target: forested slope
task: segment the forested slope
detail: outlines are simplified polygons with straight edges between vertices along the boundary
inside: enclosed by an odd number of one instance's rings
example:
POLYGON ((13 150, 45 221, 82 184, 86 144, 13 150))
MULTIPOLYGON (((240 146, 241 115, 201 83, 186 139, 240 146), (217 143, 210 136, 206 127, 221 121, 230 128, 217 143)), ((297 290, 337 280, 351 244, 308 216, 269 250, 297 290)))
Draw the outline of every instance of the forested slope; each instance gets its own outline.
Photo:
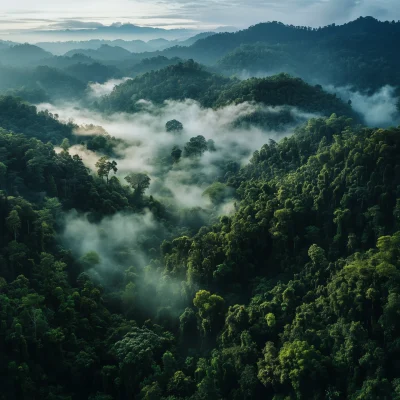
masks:
MULTIPOLYGON (((138 212, 149 207, 159 221, 171 219, 155 200, 125 186, 116 178, 106 179, 89 175, 78 156, 70 157, 67 149, 56 155, 51 145, 2 131, 1 136, 1 280, 0 285, 1 317, 0 344, 3 356, 0 364, 3 399, 105 399, 152 398, 156 399, 349 398, 354 399, 397 398, 399 391, 397 361, 399 329, 396 316, 399 300, 399 215, 398 187, 400 183, 399 129, 370 129, 357 126, 349 119, 333 115, 328 118, 312 119, 293 136, 278 143, 272 141, 254 154, 250 164, 239 171, 227 173, 222 181, 237 189, 240 206, 233 215, 222 217, 219 223, 203 227, 198 233, 167 238, 153 254, 153 261, 143 270, 131 267, 119 255, 118 268, 107 277, 114 283, 103 286, 82 272, 95 267, 98 261, 94 253, 77 260, 59 244, 57 235, 63 223, 63 211, 72 208, 90 212, 96 219, 121 211, 138 212), (154 278, 162 275, 161 286, 154 278)), ((159 238, 149 238, 141 245, 148 249, 161 243, 159 238)))
POLYGON ((289 72, 310 81, 335 85, 350 85, 359 90, 375 90, 385 85, 399 85, 399 80, 395 65, 399 62, 397 49, 399 45, 400 22, 379 21, 371 17, 361 18, 343 25, 331 25, 315 29, 310 27, 287 25, 277 22, 261 23, 239 32, 217 34, 198 41, 188 48, 174 47, 158 54, 168 57, 190 58, 208 65, 218 65, 221 71, 230 74, 240 74, 244 72, 251 75, 264 73, 289 72))
POLYGON ((190 60, 183 63, 172 65, 158 71, 153 71, 127 81, 115 88, 112 93, 100 102, 100 108, 109 112, 118 112, 122 111, 133 112, 140 110, 139 100, 149 100, 157 104, 161 104, 166 100, 178 100, 193 99, 199 101, 202 106, 209 107, 221 107, 231 104, 237 104, 245 102, 253 102, 269 106, 280 106, 284 105, 297 107, 303 111, 314 112, 329 115, 335 111, 342 115, 354 115, 350 106, 344 103, 334 95, 326 93, 320 86, 311 86, 298 78, 294 78, 286 74, 280 74, 272 77, 260 79, 253 78, 243 81, 235 79, 229 79, 210 72, 200 65, 190 60))
POLYGON ((373 112, 387 113, 390 121, 396 122, 396 93, 400 84, 398 71, 399 23, 362 18, 348 24, 314 29, 274 23, 260 24, 233 34, 219 34, 200 39, 191 46, 138 55, 109 45, 70 57, 53 57, 37 46, 6 44, 0 55, 9 55, 9 65, 24 59, 24 66, 0 66, 0 91, 13 95, 0 96, 0 388, 0 400, 309 400, 400 400, 400 144, 400 126, 385 129, 365 127, 351 102, 324 91, 320 83, 351 85, 366 97, 385 85, 392 85, 389 100, 374 96, 373 112), (134 77, 117 86, 109 95, 97 98, 88 85, 93 79, 102 90, 109 89, 107 79, 127 76, 134 77), (56 112, 40 111, 25 101, 48 102, 65 117, 67 111, 85 124, 63 121, 56 112), (259 72, 277 73, 265 78, 240 79, 226 75, 255 75, 259 72))

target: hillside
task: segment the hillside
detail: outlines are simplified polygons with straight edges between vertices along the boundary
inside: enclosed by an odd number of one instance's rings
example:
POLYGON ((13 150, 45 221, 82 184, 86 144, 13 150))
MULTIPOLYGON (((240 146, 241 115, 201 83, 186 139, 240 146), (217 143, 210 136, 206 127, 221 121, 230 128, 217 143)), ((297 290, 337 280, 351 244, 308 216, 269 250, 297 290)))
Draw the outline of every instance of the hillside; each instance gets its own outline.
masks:
POLYGON ((172 65, 158 71, 149 72, 126 82, 116 87, 112 93, 102 102, 102 107, 109 111, 126 111, 130 112, 135 110, 137 101, 143 99, 152 101, 158 104, 162 104, 166 99, 177 100, 183 100, 187 98, 191 98, 199 101, 206 106, 211 106, 215 101, 220 90, 226 85, 230 84, 232 80, 211 73, 207 71, 201 66, 189 60, 188 62, 172 65))
POLYGON ((106 44, 102 44, 99 49, 83 49, 71 50, 64 54, 65 57, 71 57, 77 54, 92 58, 92 59, 100 61, 111 61, 127 59, 131 57, 131 53, 127 50, 121 47, 115 46, 111 46, 106 44))
POLYGON ((149 72, 157 70, 162 69, 171 65, 174 65, 182 62, 182 60, 176 57, 171 59, 161 56, 157 56, 159 57, 146 58, 137 63, 131 67, 126 69, 126 76, 131 77, 135 77, 138 75, 149 72))
POLYGON ((78 63, 68 66, 64 70, 67 74, 81 81, 86 83, 90 82, 94 82, 103 83, 113 78, 121 78, 121 72, 116 67, 112 66, 108 66, 98 63, 87 64, 85 63, 78 63))
POLYGON ((16 66, 35 64, 41 60, 48 58, 53 57, 53 55, 37 46, 32 45, 28 44, 22 44, 5 48, 7 49, 0 50, 0 58, 1 64, 6 65, 14 65, 16 66))
MULTIPOLYGON (((102 397, 108 400, 118 395, 161 398, 173 393, 176 399, 251 399, 281 397, 326 399, 327 392, 338 398, 368 398, 372 389, 385 398, 396 398, 398 392, 397 339, 400 334, 397 318, 399 281, 399 202, 397 196, 400 162, 397 150, 400 133, 398 129, 385 130, 355 127, 351 120, 333 115, 329 118, 312 119, 293 136, 278 143, 272 141, 254 154, 248 166, 228 172, 224 182, 236 190, 240 205, 234 213, 209 226, 203 226, 197 234, 175 235, 155 249, 160 240, 152 230, 141 245, 152 253, 152 262, 143 270, 130 266, 130 253, 119 249, 113 256, 115 271, 102 271, 112 283, 106 288, 86 273, 100 262, 98 254, 92 251, 78 260, 57 242, 62 209, 95 210, 97 215, 118 217, 118 211, 153 209, 159 221, 169 219, 152 197, 139 200, 129 187, 120 185, 117 177, 107 183, 100 177, 89 175, 80 158, 64 151, 57 155, 50 144, 0 131, 2 185, 12 196, 0 198, 1 238, 5 246, 0 249, 2 332, 0 343, 4 356, 0 361, 0 382, 7 397, 27 392, 27 386, 12 386, 5 377, 18 372, 9 369, 20 362, 31 367, 24 372, 32 398, 64 394, 79 399, 102 397), (179 282, 183 285, 159 286, 154 280, 160 268, 164 282, 179 282), (30 315, 34 311, 41 325, 32 325, 30 315), (58 197, 41 200, 41 191, 58 197), (115 378, 103 382, 105 370, 115 378), (64 363, 54 362, 54 350, 64 363), (293 375, 293 365, 303 366, 293 375), (38 376, 34 372, 38 368, 46 374, 38 376)), ((108 243, 111 239, 102 228, 101 234, 108 243)))
POLYGON ((17 133, 21 133, 28 137, 36 138, 44 142, 51 142, 55 144, 60 144, 63 139, 67 138, 71 139, 72 133, 73 125, 66 125, 58 121, 57 117, 45 112, 38 112, 36 108, 13 97, 9 96, 0 96, 0 128, 17 133))
POLYGON ((281 74, 270 78, 257 79, 255 78, 244 81, 240 81, 233 79, 228 79, 210 72, 192 61, 170 66, 161 70, 151 72, 127 81, 115 88, 111 94, 103 100, 101 107, 108 111, 123 111, 132 112, 136 110, 138 100, 149 100, 157 104, 161 104, 166 100, 183 100, 187 98, 196 100, 206 107, 222 107, 233 103, 254 102, 268 106, 281 106, 285 105, 297 107, 303 111, 320 113, 325 115, 329 115, 336 111, 339 115, 353 115, 351 107, 343 102, 334 95, 324 92, 320 86, 311 86, 300 79, 285 74, 281 74))
POLYGON ((30 91, 41 91, 49 98, 55 99, 59 98, 70 99, 82 96, 86 88, 86 84, 62 71, 57 69, 44 66, 33 68, 0 67, 0 92, 3 93, 8 90, 17 90, 23 88, 30 91))
POLYGON ((240 73, 244 71, 251 74, 267 73, 271 72, 291 72, 309 81, 339 85, 352 85, 359 89, 374 89, 390 84, 395 86, 399 85, 399 79, 395 67, 399 61, 397 49, 400 44, 400 22, 381 22, 370 17, 361 18, 343 25, 332 25, 317 29, 285 25, 277 22, 259 24, 238 32, 216 34, 198 41, 188 48, 174 47, 158 54, 168 57, 176 56, 185 59, 191 58, 198 62, 213 66, 218 62, 222 72, 231 73, 240 73))
POLYGON ((34 38, 74 37, 77 41, 41 47, 0 42, 0 400, 400 400, 400 42, 400 22, 382 22, 370 17, 316 29, 273 22, 259 24, 235 33, 205 33, 186 39, 191 31, 174 27, 205 23, 214 28, 222 18, 227 23, 241 23, 259 10, 285 9, 288 18, 321 20, 335 13, 345 19, 358 10, 374 10, 375 15, 389 15, 389 3, 323 1, 315 4, 274 3, 264 2, 162 2, 131 5, 135 17, 126 10, 123 19, 143 21, 144 28, 124 22, 105 26, 96 21, 103 9, 115 14, 120 3, 96 3, 96 14, 82 5, 78 12, 88 20, 69 20, 73 2, 51 20, 46 17, 62 3, 45 11, 40 0, 33 11, 4 4, 5 16, 24 13, 7 24, 41 24, 49 20, 48 30, 25 31, 34 38), (163 49, 167 49, 133 54, 130 47, 163 49), (69 50, 66 56, 48 54, 48 48, 69 50), (156 22, 170 30, 146 27, 156 22), (149 41, 131 40, 135 33, 149 41), (99 34, 95 40, 78 41, 99 34))

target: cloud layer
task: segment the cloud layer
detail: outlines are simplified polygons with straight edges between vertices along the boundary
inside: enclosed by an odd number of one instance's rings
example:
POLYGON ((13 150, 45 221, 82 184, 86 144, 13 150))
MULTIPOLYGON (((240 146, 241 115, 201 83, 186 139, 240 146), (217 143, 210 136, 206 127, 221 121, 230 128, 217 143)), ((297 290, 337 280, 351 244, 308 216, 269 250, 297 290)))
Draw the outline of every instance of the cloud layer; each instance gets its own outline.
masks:
POLYGON ((48 0, 41 0, 37 5, 38 9, 33 12, 30 0, 16 0, 12 2, 1 2, 0 7, 0 18, 3 34, 8 30, 28 28, 42 29, 47 27, 65 29, 94 28, 101 23, 108 25, 116 21, 129 22, 141 25, 184 27, 189 27, 203 30, 215 28, 222 25, 231 25, 244 28, 255 23, 276 20, 292 24, 318 26, 334 23, 343 23, 354 19, 360 16, 373 16, 379 19, 400 20, 400 9, 398 0, 284 0, 277 1, 259 0, 206 0, 199 2, 188 0, 116 0, 111 3, 105 0, 98 0, 94 11, 92 2, 87 0, 52 1, 48 0))

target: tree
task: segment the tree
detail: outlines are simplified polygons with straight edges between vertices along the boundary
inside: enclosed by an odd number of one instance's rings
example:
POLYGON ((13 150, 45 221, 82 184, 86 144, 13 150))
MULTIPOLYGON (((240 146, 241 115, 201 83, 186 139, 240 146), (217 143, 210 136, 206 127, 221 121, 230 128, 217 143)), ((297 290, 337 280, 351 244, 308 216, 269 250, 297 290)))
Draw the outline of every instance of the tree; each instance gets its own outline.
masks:
POLYGON ((130 173, 129 175, 124 178, 130 185, 135 191, 135 195, 139 197, 143 195, 145 190, 150 186, 150 182, 151 180, 149 176, 143 173, 130 173))
POLYGON ((109 179, 109 175, 112 170, 114 174, 118 171, 117 167, 117 163, 114 161, 109 161, 109 157, 108 156, 104 156, 99 159, 95 165, 97 169, 97 173, 99 177, 106 177, 106 181, 108 185, 109 179))
POLYGON ((206 140, 203 136, 199 135, 196 137, 192 137, 189 142, 187 142, 184 148, 184 151, 185 157, 192 157, 201 156, 208 149, 206 140))
POLYGON ((175 146, 174 146, 171 152, 171 156, 174 163, 180 162, 179 161, 180 159, 182 154, 182 150, 179 147, 175 146))
POLYGON ((179 133, 183 130, 183 126, 182 123, 174 119, 175 120, 171 120, 166 123, 166 131, 169 132, 179 133))
POLYGON ((276 324, 276 318, 274 314, 272 313, 268 313, 265 318, 267 323, 269 327, 274 327, 276 324))
POLYGON ((219 204, 221 203, 228 197, 233 193, 232 188, 228 187, 227 185, 220 182, 215 182, 207 188, 203 193, 202 195, 209 198, 213 204, 219 204))
POLYGON ((80 261, 86 271, 87 270, 93 268, 99 264, 100 264, 101 261, 99 256, 97 252, 93 251, 90 251, 81 257, 80 261))
POLYGON ((191 378, 186 376, 182 371, 177 371, 170 380, 168 384, 168 392, 176 396, 183 397, 190 396, 192 392, 195 387, 194 383, 191 378))
POLYGON ((7 167, 4 163, 0 162, 0 180, 4 178, 6 175, 7 171, 7 167))
POLYGON ((68 139, 69 138, 64 138, 60 146, 63 150, 63 151, 67 152, 70 147, 70 143, 68 139))
POLYGON ((12 232, 14 236, 14 240, 16 240, 18 231, 20 229, 21 225, 21 223, 19 215, 17 211, 16 210, 12 210, 6 220, 6 224, 8 229, 12 232))
POLYGON ((214 140, 210 139, 207 142, 207 147, 208 151, 213 152, 217 151, 216 150, 215 144, 214 140))
POLYGON ((225 302, 222 297, 205 290, 201 290, 196 293, 193 303, 198 310, 198 313, 201 320, 201 324, 204 335, 215 332, 220 326, 223 321, 225 306, 225 302))

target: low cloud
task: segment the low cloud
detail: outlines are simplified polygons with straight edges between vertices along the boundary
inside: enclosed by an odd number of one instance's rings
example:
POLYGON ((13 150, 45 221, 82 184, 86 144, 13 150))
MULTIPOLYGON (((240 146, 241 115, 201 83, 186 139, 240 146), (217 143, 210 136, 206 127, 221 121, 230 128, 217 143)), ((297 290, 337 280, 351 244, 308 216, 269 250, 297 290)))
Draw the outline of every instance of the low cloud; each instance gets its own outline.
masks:
POLYGON ((112 79, 108 81, 103 84, 99 83, 93 83, 89 84, 89 96, 95 98, 100 98, 107 95, 111 93, 115 87, 123 83, 130 78, 123 78, 121 79, 112 79))
MULTIPOLYGON (((195 100, 180 101, 166 101, 162 107, 155 106, 150 102, 141 100, 142 111, 134 114, 119 113, 108 116, 72 105, 54 106, 48 104, 39 106, 39 110, 46 108, 51 112, 59 114, 61 119, 72 118, 77 124, 102 126, 111 136, 122 139, 124 143, 115 149, 119 177, 124 178, 129 172, 142 172, 151 176, 150 194, 181 207, 212 207, 210 200, 201 195, 209 185, 221 178, 226 164, 232 162, 239 166, 245 165, 251 157, 254 151, 260 148, 271 139, 278 140, 293 133, 294 126, 289 126, 282 132, 271 131, 256 127, 238 127, 233 124, 238 118, 245 117, 256 111, 263 111, 271 113, 280 113, 281 107, 272 108, 248 103, 231 105, 215 110, 201 107, 195 100), (193 159, 182 157, 178 163, 173 164, 171 153, 173 147, 178 146, 183 152, 186 143, 192 138, 200 135, 215 142, 215 151, 206 151, 202 157, 193 159), (181 133, 168 133, 165 128, 166 122, 176 118, 185 126, 181 133)), ((69 151, 79 154, 87 166, 93 170, 97 160, 96 155, 79 146, 76 146, 69 151)), ((299 124, 316 115, 303 113, 291 107, 291 111, 299 124)))
POLYGON ((99 222, 91 222, 86 214, 80 214, 76 212, 70 212, 65 218, 65 229, 62 235, 62 240, 66 247, 70 248, 77 259, 90 252, 96 252, 99 256, 100 260, 96 267, 97 271, 106 271, 118 267, 118 260, 121 259, 121 264, 128 264, 137 265, 143 267, 150 261, 146 255, 142 252, 143 244, 150 236, 157 235, 162 236, 163 229, 155 219, 151 213, 148 211, 143 214, 117 214, 111 217, 105 217, 99 222))
POLYGON ((366 124, 373 127, 385 127, 399 125, 400 123, 400 114, 397 105, 399 99, 396 95, 396 89, 391 86, 385 86, 371 95, 366 93, 362 93, 358 91, 354 91, 351 87, 340 87, 328 86, 324 89, 332 93, 336 93, 342 100, 346 101, 351 100, 353 109, 360 114, 361 114, 366 124))

